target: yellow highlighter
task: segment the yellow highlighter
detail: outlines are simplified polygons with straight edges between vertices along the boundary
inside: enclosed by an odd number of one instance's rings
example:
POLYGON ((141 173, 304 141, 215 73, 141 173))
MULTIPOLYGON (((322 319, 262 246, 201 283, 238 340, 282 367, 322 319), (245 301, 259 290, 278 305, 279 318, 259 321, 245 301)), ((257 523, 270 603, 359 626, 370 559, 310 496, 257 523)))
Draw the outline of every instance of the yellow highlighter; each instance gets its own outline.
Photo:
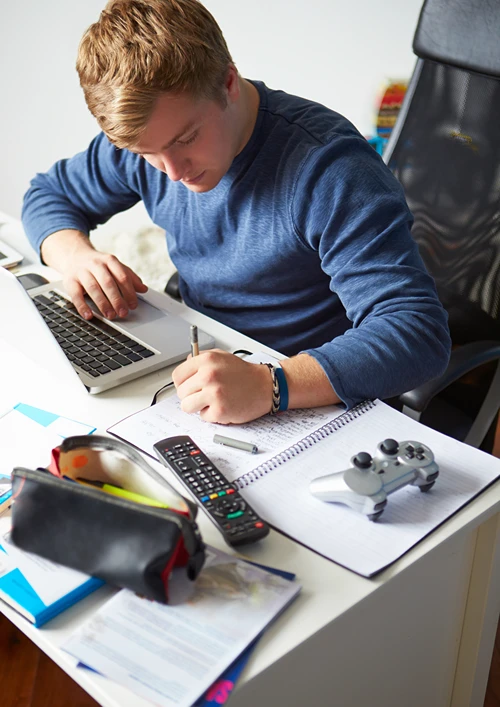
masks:
POLYGON ((92 480, 79 477, 76 479, 81 484, 99 488, 103 491, 110 494, 145 505, 162 508, 171 508, 167 504, 131 491, 129 491, 120 487, 100 481, 92 480))

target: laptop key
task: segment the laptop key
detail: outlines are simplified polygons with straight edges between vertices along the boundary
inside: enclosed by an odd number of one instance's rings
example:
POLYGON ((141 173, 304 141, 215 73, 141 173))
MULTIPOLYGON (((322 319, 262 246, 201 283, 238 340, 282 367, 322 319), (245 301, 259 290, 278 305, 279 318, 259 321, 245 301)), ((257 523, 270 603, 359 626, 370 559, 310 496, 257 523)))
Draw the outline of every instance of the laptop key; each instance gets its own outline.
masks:
POLYGON ((110 372, 110 368, 106 367, 108 366, 101 365, 100 368, 94 369, 100 374, 104 374, 110 372))
POLYGON ((118 363, 123 366, 129 365, 133 362, 127 358, 126 357, 119 354, 117 354, 111 358, 118 363))
POLYGON ((38 295, 32 299, 41 304, 47 305, 51 305, 52 301, 47 297, 43 295, 38 295))
POLYGON ((119 333, 119 334, 114 337, 117 342, 122 343, 126 343, 126 344, 130 343, 134 343, 134 341, 124 334, 119 333))
POLYGON ((141 360, 142 357, 141 356, 134 352, 130 351, 125 354, 127 358, 134 362, 141 360))
POLYGON ((121 365, 119 363, 112 359, 110 359, 106 362, 106 366, 110 368, 112 370, 116 370, 119 368, 121 368, 121 365))

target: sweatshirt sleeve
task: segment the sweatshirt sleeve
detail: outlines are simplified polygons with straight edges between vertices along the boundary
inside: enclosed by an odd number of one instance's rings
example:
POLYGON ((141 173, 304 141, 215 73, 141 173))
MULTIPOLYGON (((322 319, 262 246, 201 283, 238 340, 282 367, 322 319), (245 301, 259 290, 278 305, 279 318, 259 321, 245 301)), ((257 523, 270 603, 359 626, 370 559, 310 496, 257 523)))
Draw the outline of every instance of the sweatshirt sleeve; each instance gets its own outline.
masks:
POLYGON ((401 394, 441 374, 448 364, 451 345, 446 312, 439 301, 433 280, 427 272, 411 233, 412 218, 399 183, 368 143, 359 136, 345 136, 327 146, 318 147, 303 168, 297 181, 291 214, 296 234, 305 244, 319 253, 323 270, 330 276, 330 288, 340 299, 353 326, 342 335, 319 347, 305 351, 320 363, 338 396, 349 408, 366 398, 386 398, 401 394))
POLYGON ((62 229, 76 229, 88 235, 97 225, 105 222, 112 216, 131 207, 140 200, 140 195, 128 175, 133 173, 130 162, 139 157, 125 150, 119 150, 101 133, 91 143, 87 149, 71 158, 62 160, 53 165, 47 173, 40 173, 35 176, 24 198, 22 214, 23 225, 31 245, 39 252, 43 240, 52 233, 62 229))

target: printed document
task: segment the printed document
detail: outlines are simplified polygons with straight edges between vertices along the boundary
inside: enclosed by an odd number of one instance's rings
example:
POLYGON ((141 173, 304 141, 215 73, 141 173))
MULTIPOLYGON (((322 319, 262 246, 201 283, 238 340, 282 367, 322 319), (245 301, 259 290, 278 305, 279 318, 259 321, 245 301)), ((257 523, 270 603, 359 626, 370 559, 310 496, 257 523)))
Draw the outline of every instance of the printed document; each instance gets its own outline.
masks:
POLYGON ((127 590, 122 590, 110 600, 61 647, 81 662, 161 707, 189 707, 210 687, 221 674, 267 626, 299 593, 300 585, 213 548, 207 548, 207 561, 196 582, 189 583, 190 591, 181 602, 165 605, 142 598, 127 590))

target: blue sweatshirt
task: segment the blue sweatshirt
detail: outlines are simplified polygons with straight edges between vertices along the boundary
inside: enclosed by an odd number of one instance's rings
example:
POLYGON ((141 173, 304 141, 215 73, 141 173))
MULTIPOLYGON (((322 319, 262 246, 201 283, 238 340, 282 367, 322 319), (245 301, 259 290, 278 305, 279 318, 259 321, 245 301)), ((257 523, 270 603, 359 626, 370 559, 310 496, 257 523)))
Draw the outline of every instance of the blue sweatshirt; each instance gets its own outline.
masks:
POLYGON ((366 398, 385 398, 402 393, 442 373, 448 362, 450 347, 447 317, 409 231, 413 222, 400 185, 370 145, 344 117, 319 104, 255 83, 261 98, 254 134, 215 189, 201 194, 191 192, 131 152, 116 148, 100 133, 85 151, 55 164, 48 173, 35 176, 25 197, 22 220, 30 241, 37 250, 48 235, 65 227, 87 232, 142 199, 153 222, 165 230, 169 254, 179 273, 181 296, 189 306, 290 356, 303 350, 318 360, 339 397, 349 407, 366 398))

